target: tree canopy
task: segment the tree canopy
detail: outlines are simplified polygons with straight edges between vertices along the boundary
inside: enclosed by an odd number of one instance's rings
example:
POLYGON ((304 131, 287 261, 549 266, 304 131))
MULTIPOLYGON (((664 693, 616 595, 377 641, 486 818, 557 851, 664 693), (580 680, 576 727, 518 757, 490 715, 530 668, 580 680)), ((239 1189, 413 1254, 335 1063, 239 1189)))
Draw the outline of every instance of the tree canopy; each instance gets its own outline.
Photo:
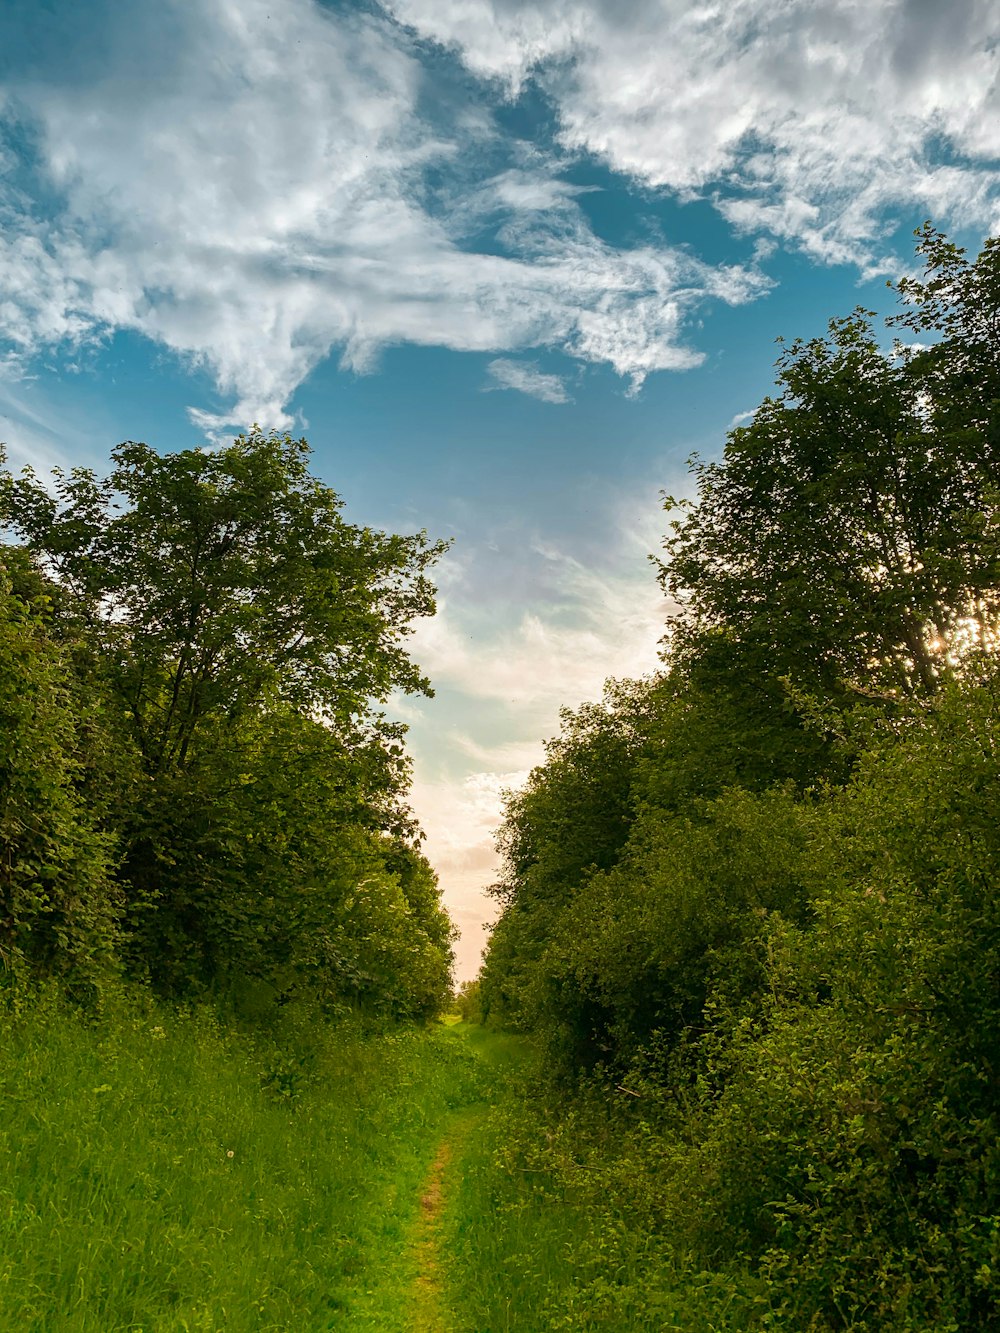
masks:
POLYGON ((776 389, 712 462, 693 461, 694 500, 666 505, 673 515, 659 577, 679 606, 667 627, 664 667, 658 678, 609 686, 602 704, 564 712, 562 732, 523 789, 510 795, 499 836, 501 904, 478 985, 477 1004, 488 1018, 531 1030, 543 1047, 555 1107, 525 1167, 576 1189, 582 1160, 599 1181, 622 1180, 642 1226, 663 1226, 671 1253, 697 1286, 708 1273, 753 1305, 762 1327, 840 1330, 992 1329, 1000 1318, 996 1238, 1000 1188, 995 1149, 1000 1125, 996 1048, 999 960, 996 818, 1000 591, 1000 241, 992 238, 973 260, 928 224, 917 237, 925 275, 897 283, 901 311, 889 324, 921 339, 906 346, 881 336, 865 309, 831 322, 827 336, 781 346, 776 389))
POLYGON ((402 729, 380 709, 393 691, 430 693, 429 683, 406 651, 413 621, 435 610, 430 569, 447 547, 424 534, 394 535, 348 523, 339 496, 310 472, 307 442, 254 429, 225 448, 162 454, 132 441, 115 448, 107 477, 79 467, 43 483, 32 471, 0 472, 0 516, 16 544, 6 547, 4 562, 24 596, 36 599, 35 630, 50 657, 70 683, 77 730, 63 733, 63 787, 85 793, 116 869, 113 893, 121 962, 168 991, 218 986, 252 974, 279 989, 306 983, 335 1003, 356 1001, 429 1013, 447 994, 451 936, 405 800, 408 772, 402 729))
POLYGON ((55 470, 51 490, 29 471, 5 478, 0 515, 68 595, 73 615, 99 635, 115 689, 128 704, 144 760, 154 770, 184 764, 195 732, 211 717, 237 721, 276 697, 344 728, 372 718, 372 706, 396 689, 429 693, 429 684, 409 658, 403 645, 414 618, 433 613, 433 589, 426 572, 447 547, 426 537, 390 535, 346 523, 338 495, 309 473, 307 442, 255 431, 224 449, 158 454, 146 444, 125 443, 112 452, 112 472, 101 480, 90 469, 55 470))
MULTIPOLYGON (((968 652, 996 636, 1000 563, 993 517, 1000 474, 990 440, 990 416, 955 427, 953 377, 973 374, 983 384, 990 374, 988 347, 962 338, 942 313, 932 331, 942 340, 926 352, 898 345, 888 354, 881 348, 868 311, 831 323, 828 337, 788 344, 778 360, 779 394, 764 400, 750 424, 731 432, 721 461, 694 465, 699 497, 672 525, 660 574, 665 588, 683 607, 671 625, 679 653, 698 657, 704 639, 715 633, 759 675, 787 675, 827 693, 848 687, 909 694, 932 691, 968 652), (963 348, 948 348, 949 329, 963 348)), ((931 319, 926 303, 903 316, 931 319)), ((901 289, 910 302, 918 300, 912 284, 901 289)), ((996 251, 986 251, 984 261, 996 266, 996 251)))

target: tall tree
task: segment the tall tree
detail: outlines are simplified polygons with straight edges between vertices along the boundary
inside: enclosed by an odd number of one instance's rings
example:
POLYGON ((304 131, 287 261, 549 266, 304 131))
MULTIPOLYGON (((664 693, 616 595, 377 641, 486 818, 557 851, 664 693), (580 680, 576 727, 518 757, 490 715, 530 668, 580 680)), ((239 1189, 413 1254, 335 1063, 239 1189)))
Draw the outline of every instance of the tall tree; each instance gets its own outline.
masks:
POLYGON ((722 638, 731 657, 762 678, 788 674, 809 686, 836 692, 844 685, 901 693, 930 692, 969 650, 997 631, 1000 561, 996 517, 1000 480, 997 322, 1000 250, 991 242, 972 265, 931 230, 922 239, 930 277, 898 286, 907 309, 896 321, 934 334, 933 347, 883 349, 865 310, 831 323, 828 337, 790 343, 778 359, 779 393, 764 400, 750 425, 731 432, 721 462, 695 465, 699 500, 672 524, 661 581, 683 606, 672 627, 680 656, 697 657, 712 639, 722 638))
POLYGON ((435 609, 429 569, 447 546, 420 533, 401 537, 346 523, 338 496, 310 473, 306 442, 255 430, 224 449, 159 455, 144 444, 127 443, 114 450, 111 474, 101 480, 89 468, 56 473, 49 489, 29 469, 16 477, 0 470, 0 517, 24 544, 7 550, 7 563, 48 590, 50 629, 64 644, 84 645, 87 671, 78 694, 107 694, 137 757, 128 782, 114 787, 92 762, 102 816, 117 836, 128 963, 164 990, 190 990, 248 973, 284 985, 311 974, 319 991, 417 1013, 432 1007, 447 990, 451 939, 431 872, 408 846, 416 832, 404 800, 409 771, 400 724, 387 720, 379 706, 393 690, 431 692, 405 648, 413 620, 435 609), (388 922, 394 928, 394 952, 366 944, 388 922))
POLYGON ((56 470, 51 491, 30 472, 4 476, 0 502, 5 520, 72 598, 77 615, 98 634, 112 666, 112 681, 131 711, 137 741, 150 772, 183 767, 200 726, 223 717, 234 723, 273 697, 327 718, 343 731, 374 720, 372 706, 396 690, 429 692, 428 683, 404 651, 412 619, 434 611, 433 589, 426 572, 446 547, 420 533, 404 537, 346 523, 338 495, 310 474, 307 442, 255 430, 216 452, 199 449, 160 455, 144 444, 124 443, 112 453, 113 471, 101 480, 90 469, 56 470))
POLYGON ((926 404, 937 429, 950 428, 953 437, 977 438, 980 455, 986 455, 994 476, 1000 454, 997 407, 1000 396, 1000 237, 989 237, 975 260, 969 260, 965 250, 927 222, 917 232, 917 253, 924 263, 923 277, 905 277, 894 285, 903 308, 889 323, 921 335, 931 334, 930 345, 914 347, 915 367, 930 389, 926 404))

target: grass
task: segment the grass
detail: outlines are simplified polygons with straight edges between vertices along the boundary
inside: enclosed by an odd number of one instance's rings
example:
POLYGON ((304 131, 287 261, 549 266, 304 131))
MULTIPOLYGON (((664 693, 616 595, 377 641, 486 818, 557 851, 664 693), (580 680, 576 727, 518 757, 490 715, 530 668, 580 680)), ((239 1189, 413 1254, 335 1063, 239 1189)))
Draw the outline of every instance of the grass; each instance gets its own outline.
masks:
POLYGON ((352 1027, 329 1028, 287 1015, 269 1035, 243 1036, 205 1012, 178 1015, 133 995, 96 1023, 71 1016, 56 1003, 38 1002, 0 1026, 0 1328, 35 1333, 178 1333, 405 1329, 410 1273, 406 1250, 424 1179, 445 1126, 458 1109, 482 1096, 479 1068, 456 1033, 441 1028, 364 1034, 352 1027))
POLYGON ((499 1035, 451 1018, 444 1020, 476 1064, 478 1096, 463 1109, 455 1111, 445 1125, 434 1160, 421 1188, 421 1211, 412 1232, 411 1257, 412 1275, 408 1326, 411 1333, 459 1333, 467 1327, 452 1298, 451 1272, 454 1258, 451 1242, 452 1197, 463 1178, 471 1145, 476 1142, 505 1072, 524 1060, 524 1042, 519 1038, 499 1035))
POLYGON ((545 1333, 556 1330, 597 1333, 735 1333, 763 1327, 754 1280, 745 1272, 702 1272, 674 1252, 663 1227, 657 1224, 656 1172, 646 1160, 649 1145, 623 1134, 620 1120, 596 1107, 582 1115, 557 1098, 550 1106, 516 1038, 472 1028, 468 1039, 492 1068, 492 1102, 451 1177, 445 1227, 450 1258, 448 1288, 453 1328, 463 1333, 545 1333))
POLYGON ((550 1110, 530 1076, 529 1047, 521 1038, 462 1023, 375 1032, 347 1023, 332 1027, 289 1009, 265 1031, 242 1032, 207 1011, 179 1012, 158 1008, 140 993, 120 997, 99 1020, 87 1020, 44 998, 0 1019, 0 1329, 29 1333, 366 1333, 546 1333, 550 1330, 722 1333, 754 1328, 746 1287, 721 1275, 685 1271, 656 1223, 655 1172, 641 1165, 642 1144, 604 1134, 600 1114, 569 1124, 565 1109, 550 1110))

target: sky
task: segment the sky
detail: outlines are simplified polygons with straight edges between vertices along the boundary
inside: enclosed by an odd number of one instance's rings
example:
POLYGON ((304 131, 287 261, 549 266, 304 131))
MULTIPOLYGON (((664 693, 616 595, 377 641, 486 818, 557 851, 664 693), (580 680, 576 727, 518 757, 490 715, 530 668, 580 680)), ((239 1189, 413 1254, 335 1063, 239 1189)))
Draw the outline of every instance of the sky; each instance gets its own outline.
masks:
POLYGON ((813 336, 858 304, 891 314, 895 299, 885 282, 913 267, 912 231, 927 217, 972 250, 1000 227, 1000 9, 996 0, 153 0, 7 0, 0 14, 0 431, 13 465, 103 464, 115 443, 139 438, 163 450, 218 444, 253 422, 309 438, 316 472, 343 496, 349 520, 454 539, 438 571, 439 615, 417 627, 412 651, 437 688, 434 699, 394 699, 393 710, 409 723, 416 807, 450 912, 461 930, 458 977, 473 976, 494 906, 482 893, 496 873, 492 841, 504 790, 521 784, 559 725, 559 709, 599 697, 604 679, 655 671, 666 609, 650 562, 665 529, 660 493, 690 494, 689 456, 714 457, 772 386, 776 337, 813 336))

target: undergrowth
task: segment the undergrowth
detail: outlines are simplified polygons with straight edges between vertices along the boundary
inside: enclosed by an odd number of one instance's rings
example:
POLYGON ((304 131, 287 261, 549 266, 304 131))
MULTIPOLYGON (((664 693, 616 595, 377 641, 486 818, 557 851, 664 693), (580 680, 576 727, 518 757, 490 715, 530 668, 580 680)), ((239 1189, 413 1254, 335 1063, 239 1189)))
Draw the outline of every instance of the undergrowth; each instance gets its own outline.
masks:
POLYGON ((455 1037, 443 1028, 364 1031, 355 1022, 332 1027, 290 1007, 268 1030, 242 1034, 207 1010, 182 1012, 158 1007, 140 993, 109 1003, 99 1018, 79 1016, 52 998, 37 998, 0 1018, 0 1328, 35 1333, 180 1333, 401 1329, 405 1327, 406 1233, 441 1123, 477 1093, 478 1067, 455 1037))
POLYGON ((725 1333, 762 1328, 759 1284, 746 1270, 705 1271, 674 1247, 662 1214, 657 1166, 648 1159, 659 1150, 647 1135, 629 1133, 621 1121, 596 1102, 550 1100, 528 1067, 515 1073, 465 1156, 449 1216, 452 1261, 451 1294, 458 1328, 499 1333, 548 1333, 557 1330, 616 1333, 725 1333))

